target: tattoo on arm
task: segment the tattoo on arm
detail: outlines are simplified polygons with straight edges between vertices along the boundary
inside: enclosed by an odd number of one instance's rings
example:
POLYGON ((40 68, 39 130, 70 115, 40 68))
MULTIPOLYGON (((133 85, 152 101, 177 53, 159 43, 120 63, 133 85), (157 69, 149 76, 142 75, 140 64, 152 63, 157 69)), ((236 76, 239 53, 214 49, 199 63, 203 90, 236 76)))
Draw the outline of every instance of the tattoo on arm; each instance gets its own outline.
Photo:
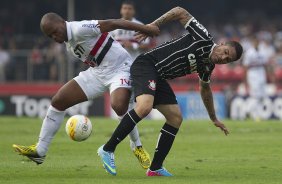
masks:
POLYGON ((201 88, 200 86, 200 91, 203 102, 208 112, 209 116, 212 121, 215 121, 217 118, 215 112, 213 100, 213 97, 211 89, 208 83, 200 82, 201 88))
POLYGON ((174 21, 175 20, 179 20, 182 25, 185 25, 189 20, 189 19, 193 17, 184 9, 180 7, 175 7, 154 21, 153 23, 159 27, 164 24, 168 22, 174 21))

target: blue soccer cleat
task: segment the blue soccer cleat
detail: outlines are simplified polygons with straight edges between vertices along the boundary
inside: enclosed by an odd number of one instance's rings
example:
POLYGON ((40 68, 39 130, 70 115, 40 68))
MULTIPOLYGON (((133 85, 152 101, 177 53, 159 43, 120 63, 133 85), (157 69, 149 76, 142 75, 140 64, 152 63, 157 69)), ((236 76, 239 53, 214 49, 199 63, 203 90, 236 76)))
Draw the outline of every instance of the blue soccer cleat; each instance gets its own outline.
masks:
POLYGON ((97 153, 99 157, 100 155, 101 161, 102 159, 103 166, 106 171, 112 175, 116 176, 117 172, 116 174, 116 168, 114 160, 114 153, 112 152, 108 152, 103 150, 104 145, 103 145, 98 149, 97 153))
POLYGON ((172 174, 167 171, 163 166, 162 168, 154 171, 152 171, 149 169, 147 170, 146 175, 149 176, 174 176, 172 174))

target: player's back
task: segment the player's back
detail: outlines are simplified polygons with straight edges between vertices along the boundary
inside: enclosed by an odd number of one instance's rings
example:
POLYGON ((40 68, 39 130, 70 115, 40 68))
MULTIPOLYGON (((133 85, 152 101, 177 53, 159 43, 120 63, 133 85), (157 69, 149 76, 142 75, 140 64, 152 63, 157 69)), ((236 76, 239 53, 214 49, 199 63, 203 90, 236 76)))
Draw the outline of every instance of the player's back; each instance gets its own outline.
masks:
POLYGON ((209 57, 215 45, 212 37, 204 27, 195 19, 192 17, 185 27, 188 33, 181 36, 170 41, 166 42, 159 46, 143 54, 150 56, 154 59, 157 70, 161 77, 165 79, 171 79, 193 73, 198 73, 200 77, 205 81, 209 81, 210 74, 214 68, 214 64, 211 62, 209 57))

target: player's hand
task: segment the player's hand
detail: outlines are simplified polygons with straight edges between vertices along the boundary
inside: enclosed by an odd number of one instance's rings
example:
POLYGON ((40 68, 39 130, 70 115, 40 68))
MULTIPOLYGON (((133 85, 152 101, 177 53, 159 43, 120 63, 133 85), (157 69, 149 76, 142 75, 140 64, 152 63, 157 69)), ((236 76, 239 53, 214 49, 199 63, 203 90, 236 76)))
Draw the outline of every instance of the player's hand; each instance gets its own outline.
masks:
POLYGON ((145 33, 137 32, 134 36, 135 40, 138 40, 136 41, 141 42, 145 40, 149 37, 159 36, 158 35, 160 34, 160 30, 159 27, 153 24, 148 24, 146 25, 148 32, 149 33, 145 33))
POLYGON ((151 37, 158 36, 160 34, 160 30, 159 27, 153 24, 147 24, 146 26, 148 30, 148 33, 146 33, 148 37, 149 36, 151 37))
POLYGON ((149 37, 147 35, 139 32, 138 32, 134 35, 134 39, 138 42, 140 43, 141 42, 147 39, 149 37))
POLYGON ((219 128, 223 131, 225 135, 228 135, 229 133, 228 129, 227 129, 223 123, 218 120, 216 120, 213 122, 215 126, 219 128))

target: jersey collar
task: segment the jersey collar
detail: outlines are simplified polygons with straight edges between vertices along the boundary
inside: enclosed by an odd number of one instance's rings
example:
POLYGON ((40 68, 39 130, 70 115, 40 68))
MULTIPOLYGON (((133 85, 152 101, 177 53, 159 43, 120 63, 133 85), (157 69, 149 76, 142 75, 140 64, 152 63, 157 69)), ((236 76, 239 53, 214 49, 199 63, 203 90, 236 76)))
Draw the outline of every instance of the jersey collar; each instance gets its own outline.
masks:
POLYGON ((72 38, 71 29, 70 24, 71 23, 66 21, 66 25, 67 33, 68 41, 67 42, 71 40, 72 38))
POLYGON ((209 55, 209 59, 210 58, 213 51, 216 45, 217 47, 217 44, 216 44, 214 44, 211 49, 211 51, 209 55))

